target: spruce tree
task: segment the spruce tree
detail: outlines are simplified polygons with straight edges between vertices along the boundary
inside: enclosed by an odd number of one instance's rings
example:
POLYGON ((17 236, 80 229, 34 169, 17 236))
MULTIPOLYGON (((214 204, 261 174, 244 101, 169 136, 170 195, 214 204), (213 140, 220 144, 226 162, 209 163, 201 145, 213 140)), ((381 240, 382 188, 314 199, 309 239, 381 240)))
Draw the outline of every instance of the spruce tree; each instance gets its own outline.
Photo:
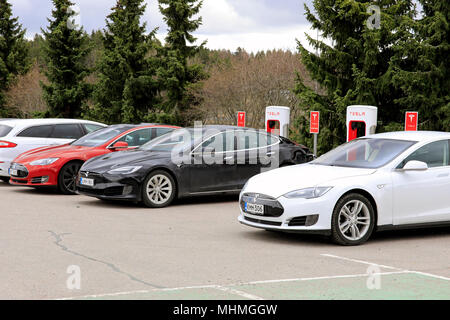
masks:
POLYGON ((404 111, 411 110, 419 112, 419 130, 428 130, 448 131, 450 127, 450 9, 449 1, 431 0, 420 0, 423 10, 421 17, 417 20, 409 19, 408 25, 411 32, 394 46, 397 55, 392 59, 392 77, 397 87, 401 89, 403 93, 396 101, 402 105, 404 111))
POLYGON ((46 117, 54 117, 75 118, 80 116, 83 109, 90 94, 91 86, 86 82, 86 78, 91 71, 85 66, 85 58, 89 52, 90 48, 87 42, 87 35, 81 27, 74 27, 74 12, 70 9, 73 4, 70 0, 52 0, 54 7, 52 14, 53 20, 48 19, 50 24, 46 31, 42 30, 45 38, 44 55, 47 66, 45 73, 49 83, 47 84, 41 84, 43 89, 43 95, 49 109, 45 114, 46 117))
POLYGON ((201 17, 194 19, 193 17, 198 14, 202 5, 202 1, 196 0, 159 0, 159 7, 164 19, 168 26, 168 34, 166 38, 164 47, 160 47, 158 51, 158 56, 161 60, 161 64, 158 70, 158 76, 161 82, 161 86, 165 91, 165 97, 161 105, 162 109, 166 112, 173 115, 181 125, 187 122, 187 112, 194 102, 193 96, 189 91, 199 82, 207 77, 202 65, 188 63, 189 59, 194 57, 203 48, 205 43, 198 46, 193 44, 198 40, 191 34, 201 26, 202 21, 201 17))
POLYGON ((381 1, 355 0, 314 0, 315 15, 305 4, 307 20, 320 32, 321 36, 332 41, 332 46, 308 36, 309 44, 320 53, 308 52, 298 41, 302 60, 313 79, 319 83, 325 94, 318 94, 314 88, 307 87, 299 76, 297 80, 296 92, 300 100, 300 107, 306 114, 295 121, 303 133, 298 138, 312 145, 312 138, 308 131, 309 111, 314 110, 321 111, 321 131, 319 135, 319 153, 323 153, 345 141, 346 133, 346 107, 353 104, 373 105, 379 107, 379 131, 401 128, 405 116, 401 112, 401 107, 395 100, 403 95, 400 89, 395 86, 389 62, 396 53, 393 47, 409 31, 405 24, 405 18, 412 18, 415 12, 413 4, 408 0, 385 0, 381 1), (368 9, 371 4, 378 4, 381 9, 380 27, 370 28, 367 22, 372 14, 368 9))
POLYGON ((92 113, 94 117, 107 123, 121 123, 125 122, 134 123, 142 122, 146 117, 148 112, 157 104, 158 82, 155 78, 157 66, 157 59, 150 53, 153 47, 155 30, 146 35, 146 23, 139 22, 145 11, 146 5, 143 4, 143 0, 118 0, 107 20, 107 26, 103 36, 104 50, 98 67, 99 81, 95 88, 94 99, 96 104, 92 113))
POLYGON ((26 31, 18 21, 18 18, 12 16, 12 8, 10 3, 6 0, 0 0, 0 116, 7 116, 5 92, 13 81, 17 75, 24 74, 28 71, 30 65, 28 55, 28 46, 26 41, 24 38, 26 31))

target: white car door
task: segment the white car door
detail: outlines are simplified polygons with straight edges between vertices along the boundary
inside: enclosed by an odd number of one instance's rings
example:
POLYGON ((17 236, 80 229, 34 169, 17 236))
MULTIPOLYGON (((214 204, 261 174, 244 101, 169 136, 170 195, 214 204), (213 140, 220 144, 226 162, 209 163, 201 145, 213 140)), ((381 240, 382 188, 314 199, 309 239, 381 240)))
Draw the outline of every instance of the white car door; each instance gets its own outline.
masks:
POLYGON ((424 223, 450 221, 450 140, 442 140, 433 142, 421 147, 406 158, 399 167, 400 170, 408 161, 414 160, 427 163, 429 169, 421 171, 407 171, 395 170, 393 173, 393 191, 394 203, 393 207, 394 225, 424 223))

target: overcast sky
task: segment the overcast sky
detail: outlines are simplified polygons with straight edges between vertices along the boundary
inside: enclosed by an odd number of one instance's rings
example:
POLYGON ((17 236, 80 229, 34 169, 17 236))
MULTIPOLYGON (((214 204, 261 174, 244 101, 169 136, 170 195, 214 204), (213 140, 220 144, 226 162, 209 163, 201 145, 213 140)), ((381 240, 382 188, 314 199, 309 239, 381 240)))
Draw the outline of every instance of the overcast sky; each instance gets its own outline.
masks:
MULTIPOLYGON (((312 0, 205 0, 200 14, 203 18, 203 24, 195 34, 201 40, 208 40, 207 47, 214 49, 228 49, 234 51, 238 46, 254 52, 260 50, 277 49, 285 49, 296 50, 296 38, 306 45, 304 33, 314 34, 304 16, 303 4, 306 3, 311 7, 312 0)), ((19 16, 20 21, 27 30, 27 36, 31 37, 36 33, 40 33, 40 28, 48 25, 46 18, 51 15, 52 5, 52 0, 10 0, 13 6, 14 15, 19 16)), ((95 29, 105 28, 105 19, 117 0, 72 0, 80 9, 81 25, 89 32, 95 29)), ((144 18, 149 30, 159 26, 158 38, 163 38, 166 32, 166 26, 159 12, 156 0, 146 0, 147 8, 144 18)))

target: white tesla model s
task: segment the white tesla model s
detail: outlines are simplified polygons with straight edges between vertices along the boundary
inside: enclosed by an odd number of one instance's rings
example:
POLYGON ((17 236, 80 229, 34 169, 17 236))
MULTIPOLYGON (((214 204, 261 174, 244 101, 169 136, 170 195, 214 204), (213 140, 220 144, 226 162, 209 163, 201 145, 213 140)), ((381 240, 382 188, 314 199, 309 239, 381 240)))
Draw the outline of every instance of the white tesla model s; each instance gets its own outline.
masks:
POLYGON ((342 245, 359 245, 368 240, 374 230, 402 228, 413 228, 423 226, 441 226, 450 224, 450 132, 395 132, 371 135, 351 141, 333 150, 310 163, 282 168, 256 175, 247 182, 240 195, 241 214, 238 219, 242 224, 258 228, 288 232, 313 232, 331 235, 335 242, 342 245))

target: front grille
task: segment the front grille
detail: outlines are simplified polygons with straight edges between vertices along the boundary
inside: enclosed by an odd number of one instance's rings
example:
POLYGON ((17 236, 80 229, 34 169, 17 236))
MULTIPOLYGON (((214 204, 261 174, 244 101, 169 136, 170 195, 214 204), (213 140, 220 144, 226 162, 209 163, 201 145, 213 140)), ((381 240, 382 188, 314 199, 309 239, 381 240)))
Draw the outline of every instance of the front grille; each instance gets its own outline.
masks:
POLYGON ((110 196, 110 197, 123 195, 123 188, 124 187, 121 186, 117 187, 112 187, 104 189, 91 189, 80 187, 78 187, 78 190, 83 193, 85 193, 96 196, 110 196))
POLYGON ((301 216, 303 217, 298 217, 291 219, 288 225, 291 226, 305 226, 306 224, 307 216, 301 216))
POLYGON ((12 169, 17 170, 17 175, 13 176, 15 177, 20 178, 25 178, 27 177, 29 173, 27 168, 24 166, 17 163, 12 163, 10 167, 12 169))
POLYGON ((79 173, 79 177, 93 179, 95 184, 98 184, 107 182, 105 178, 100 174, 99 173, 83 171, 80 171, 79 173))
POLYGON ((11 181, 15 183, 26 184, 27 184, 27 180, 20 180, 12 178, 11 177, 11 181))
POLYGON ((271 217, 279 217, 283 214, 284 210, 281 204, 275 198, 262 194, 250 193, 245 193, 242 197, 240 203, 242 211, 247 212, 245 213, 252 214, 245 211, 245 202, 264 205, 264 216, 271 217))
POLYGON ((244 217, 245 220, 255 223, 268 225, 275 226, 281 226, 282 223, 280 222, 276 222, 264 220, 251 218, 248 217, 244 217))

